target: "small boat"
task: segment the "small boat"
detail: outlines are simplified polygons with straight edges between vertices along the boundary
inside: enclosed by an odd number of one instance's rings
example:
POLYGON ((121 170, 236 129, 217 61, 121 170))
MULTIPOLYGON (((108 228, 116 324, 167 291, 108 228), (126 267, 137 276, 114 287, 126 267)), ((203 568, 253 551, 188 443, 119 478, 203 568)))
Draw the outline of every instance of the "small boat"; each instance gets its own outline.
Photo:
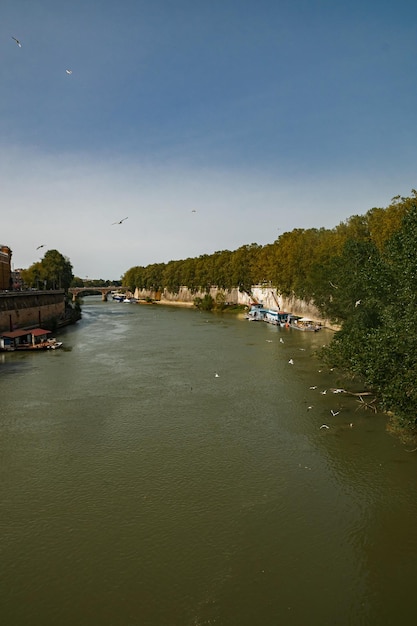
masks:
POLYGON ((290 327, 298 330, 305 331, 315 332, 320 331, 322 327, 320 323, 315 322, 311 319, 304 317, 299 318, 293 318, 290 323, 290 327))
POLYGON ((48 341, 47 349, 51 349, 53 350, 61 348, 63 344, 63 342, 58 341, 54 338, 49 340, 48 341))

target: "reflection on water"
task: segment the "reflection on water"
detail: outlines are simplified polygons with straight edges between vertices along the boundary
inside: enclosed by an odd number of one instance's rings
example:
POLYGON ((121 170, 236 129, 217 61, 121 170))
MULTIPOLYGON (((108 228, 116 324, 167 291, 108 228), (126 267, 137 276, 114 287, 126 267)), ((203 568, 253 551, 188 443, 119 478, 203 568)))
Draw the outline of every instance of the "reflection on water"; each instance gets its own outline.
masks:
POLYGON ((82 321, 62 335, 67 350, 7 356, 0 363, 2 484, 1 542, 2 605, 7 625, 164 625, 389 624, 413 619, 413 589, 417 571, 415 474, 416 458, 385 433, 383 417, 359 410, 355 398, 330 391, 347 384, 313 358, 316 350, 331 337, 327 332, 306 333, 185 309, 106 302, 86 297, 82 321))

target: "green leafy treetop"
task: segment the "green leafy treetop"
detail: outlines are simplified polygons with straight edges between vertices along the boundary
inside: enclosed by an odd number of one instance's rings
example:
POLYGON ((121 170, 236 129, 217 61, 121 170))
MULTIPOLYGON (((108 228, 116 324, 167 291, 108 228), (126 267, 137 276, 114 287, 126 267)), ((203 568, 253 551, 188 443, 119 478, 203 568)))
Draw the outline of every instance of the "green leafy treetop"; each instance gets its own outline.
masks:
POLYGON ((56 250, 48 250, 45 254, 42 260, 33 264, 27 269, 22 271, 22 278, 25 284, 29 287, 40 289, 62 289, 67 292, 73 279, 72 265, 67 257, 64 257, 61 253, 56 250))

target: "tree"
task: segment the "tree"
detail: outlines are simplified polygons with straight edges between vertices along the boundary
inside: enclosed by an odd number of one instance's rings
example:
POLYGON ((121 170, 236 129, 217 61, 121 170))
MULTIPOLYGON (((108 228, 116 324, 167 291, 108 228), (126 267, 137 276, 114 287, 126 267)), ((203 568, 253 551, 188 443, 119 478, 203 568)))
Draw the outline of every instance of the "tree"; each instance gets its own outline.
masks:
POLYGON ((56 250, 48 250, 41 261, 41 277, 47 289, 63 289, 67 291, 71 284, 73 277, 72 266, 69 260, 56 250))
POLYGON ((338 292, 334 297, 344 319, 341 331, 336 334, 326 353, 333 363, 359 375, 376 393, 384 408, 393 412, 401 426, 417 431, 417 420, 415 410, 417 403, 417 335, 415 331, 417 324, 417 202, 407 206, 400 229, 396 229, 385 244, 383 253, 379 254, 375 244, 350 241, 340 261, 338 292), (351 304, 356 297, 356 306, 351 304))
POLYGON ((32 288, 39 289, 41 285, 40 283, 41 279, 41 262, 39 261, 34 263, 27 269, 23 269, 21 272, 21 277, 23 282, 27 287, 32 288))
POLYGON ((74 277, 71 283, 71 287, 77 288, 84 287, 84 281, 82 278, 75 276, 74 277))

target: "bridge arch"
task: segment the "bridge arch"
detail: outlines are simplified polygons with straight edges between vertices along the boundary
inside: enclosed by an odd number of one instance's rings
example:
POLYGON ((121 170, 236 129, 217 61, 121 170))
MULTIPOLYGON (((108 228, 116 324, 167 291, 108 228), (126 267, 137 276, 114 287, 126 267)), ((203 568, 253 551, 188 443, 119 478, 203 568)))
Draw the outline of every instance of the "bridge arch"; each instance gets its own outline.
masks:
POLYGON ((72 301, 75 302, 80 294, 88 292, 102 293, 102 301, 108 301, 108 294, 119 289, 117 286, 111 285, 113 286, 101 287, 76 287, 68 289, 68 293, 72 294, 72 301))

